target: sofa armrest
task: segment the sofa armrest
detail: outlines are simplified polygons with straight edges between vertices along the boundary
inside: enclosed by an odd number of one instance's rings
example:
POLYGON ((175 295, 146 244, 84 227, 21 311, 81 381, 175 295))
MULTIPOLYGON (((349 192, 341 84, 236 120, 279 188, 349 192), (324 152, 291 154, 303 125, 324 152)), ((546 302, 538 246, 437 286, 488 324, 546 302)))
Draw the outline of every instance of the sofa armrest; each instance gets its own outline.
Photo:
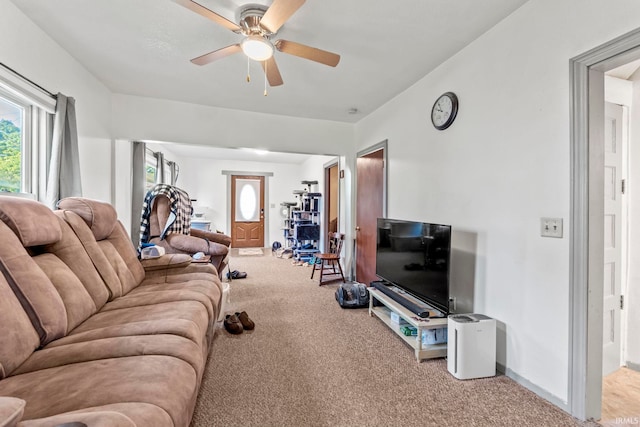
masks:
POLYGON ((221 233, 217 233, 198 229, 191 228, 190 233, 192 236, 201 238, 205 239, 205 238, 212 242, 218 243, 223 245, 229 247, 231 243, 231 237, 221 233))
POLYGON ((228 252, 228 247, 210 240, 208 244, 205 239, 191 235, 177 234, 170 234, 165 239, 172 248, 189 254, 193 254, 200 252, 213 256, 225 256, 228 252))
POLYGON ((22 399, 10 397, 0 397, 0 426, 5 427, 15 427, 22 418, 26 402, 22 399))
POLYGON ((167 254, 157 258, 143 259, 141 263, 145 271, 149 271, 164 270, 174 268, 183 268, 187 266, 191 263, 192 259, 190 255, 184 254, 167 254))

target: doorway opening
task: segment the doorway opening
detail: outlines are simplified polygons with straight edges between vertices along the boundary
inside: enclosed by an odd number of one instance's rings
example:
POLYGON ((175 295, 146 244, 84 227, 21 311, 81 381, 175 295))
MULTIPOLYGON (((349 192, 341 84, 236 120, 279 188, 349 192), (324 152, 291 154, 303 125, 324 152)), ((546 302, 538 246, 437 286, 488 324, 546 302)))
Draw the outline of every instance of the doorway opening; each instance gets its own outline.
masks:
POLYGON ((324 216, 324 223, 327 224, 325 236, 324 248, 329 248, 328 234, 332 232, 338 232, 339 228, 339 172, 339 163, 337 160, 325 166, 325 172, 324 177, 325 183, 324 187, 326 193, 325 197, 326 202, 324 216))
MULTIPOLYGON (((623 115, 611 113, 605 103, 605 73, 640 58, 640 28, 604 44, 571 60, 571 168, 572 172, 571 207, 571 254, 570 321, 571 341, 569 359, 569 404, 572 415, 582 419, 600 419, 603 414, 602 394, 607 388, 602 374, 618 368, 623 364, 638 368, 632 360, 639 360, 638 344, 629 340, 625 341, 622 319, 626 313, 619 311, 620 296, 623 292, 624 255, 611 254, 616 247, 624 248, 621 217, 624 208, 611 208, 611 200, 621 198, 623 162, 618 166, 612 158, 612 142, 622 148, 621 139, 615 133, 625 134, 622 129, 614 130, 616 122, 623 122, 623 115)), ((640 292, 640 282, 629 273, 627 294, 632 297, 640 292)), ((634 257, 634 243, 640 246, 640 234, 636 240, 630 233, 630 260, 634 257)), ((633 307, 638 310, 640 304, 629 301, 625 308, 633 307)), ((628 215, 632 222, 633 211, 628 215)), ((631 153, 634 143, 630 140, 631 153)), ((638 417, 637 409, 633 416, 638 417)))
POLYGON ((629 333, 629 318, 638 308, 638 303, 629 297, 629 277, 636 277, 637 266, 629 262, 629 250, 640 245, 640 238, 631 238, 630 230, 638 225, 630 213, 630 203, 638 199, 637 194, 628 189, 629 178, 638 167, 640 160, 629 154, 630 143, 637 147, 637 138, 630 138, 638 132, 635 122, 640 115, 638 108, 640 101, 640 59, 605 72, 604 141, 604 207, 605 211, 604 238, 605 267, 603 289, 603 325, 602 408, 600 420, 606 424, 640 415, 640 371, 633 369, 637 344, 634 334, 629 333), (631 121, 632 114, 636 120, 631 121))

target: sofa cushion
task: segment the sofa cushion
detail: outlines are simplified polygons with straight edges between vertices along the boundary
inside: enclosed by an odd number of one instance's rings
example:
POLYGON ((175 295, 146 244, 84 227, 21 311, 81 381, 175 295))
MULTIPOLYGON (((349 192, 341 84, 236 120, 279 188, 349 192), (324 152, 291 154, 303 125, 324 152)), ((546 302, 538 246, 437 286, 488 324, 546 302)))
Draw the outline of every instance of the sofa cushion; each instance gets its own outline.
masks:
POLYGON ((91 297, 80 280, 71 270, 66 264, 53 254, 49 253, 33 256, 33 260, 36 264, 46 275, 51 281, 55 287, 63 303, 65 309, 67 322, 65 329, 65 333, 73 329, 98 310, 97 309, 91 297))
POLYGON ((44 345, 64 335, 67 329, 67 319, 64 304, 58 292, 49 279, 33 260, 14 233, 4 222, 0 222, 0 269, 28 316, 33 326, 39 335, 41 344, 44 345))
POLYGON ((41 203, 27 199, 15 197, 7 197, 3 196, 0 200, 0 218, 16 235, 25 247, 35 246, 49 244, 58 241, 61 237, 61 231, 59 227, 59 223, 51 210, 41 203))
POLYGON ((124 357, 148 355, 164 355, 178 358, 188 363, 198 372, 203 372, 205 362, 201 346, 190 340, 180 336, 165 334, 158 334, 154 335, 140 335, 105 338, 90 341, 45 348, 37 351, 14 372, 15 375, 67 365, 105 359, 124 357))
POLYGON ((38 335, 17 298, 9 286, 2 273, 0 274, 0 379, 11 374, 14 369, 24 362, 40 344, 38 335))
POLYGON ((58 206, 59 209, 72 211, 79 215, 86 223, 89 227, 94 235, 96 240, 102 240, 108 237, 113 231, 117 222, 117 212, 111 205, 107 203, 89 199, 76 197, 69 197, 59 201, 58 206))
MULTIPOLYGON (((124 228, 117 218, 115 210, 112 206, 106 203, 88 199, 78 198, 67 198, 59 201, 58 208, 73 212, 82 218, 91 230, 99 246, 106 256, 118 275, 122 288, 122 296, 138 285, 145 278, 145 272, 138 258, 138 254, 124 228)), ((75 226, 71 224, 75 231, 75 226)))
POLYGON ((114 249, 126 267, 130 272, 134 280, 130 283, 123 283, 123 294, 127 293, 132 289, 139 285, 145 278, 145 271, 140 261, 136 250, 122 223, 118 222, 115 227, 111 235, 106 239, 99 242, 104 247, 108 246, 114 249))
POLYGON ((197 344, 202 342, 202 333, 197 324, 188 319, 169 319, 138 320, 129 323, 109 325, 95 328, 80 332, 76 332, 54 341, 47 345, 45 349, 76 343, 86 342, 106 338, 126 336, 163 334, 170 334, 186 338, 197 344))
POLYGON ((109 288, 105 285, 104 280, 99 273, 84 246, 64 218, 62 210, 54 212, 59 219, 62 236, 58 242, 45 246, 44 250, 54 254, 67 265, 74 275, 78 277, 87 293, 89 294, 96 308, 99 309, 108 301, 110 293, 109 288))
POLYGON ((216 306, 212 301, 212 296, 207 295, 199 289, 190 289, 186 285, 180 289, 151 289, 147 292, 136 292, 136 290, 126 295, 111 302, 104 307, 103 312, 125 308, 130 308, 177 301, 195 301, 199 302, 206 308, 208 313, 211 318, 215 318, 216 311, 216 306))
POLYGON ((158 292, 166 293, 171 291, 177 295, 184 293, 184 297, 177 298, 178 301, 188 297, 191 293, 195 292, 199 293, 207 298, 214 309, 213 318, 217 318, 217 312, 220 307, 222 292, 221 288, 217 284, 210 281, 200 280, 194 280, 184 281, 176 280, 175 282, 157 283, 148 283, 145 281, 125 297, 131 298, 140 297, 146 298, 151 294, 158 292), (189 290, 189 294, 183 292, 189 290))
POLYGON ((27 402, 22 420, 41 418, 98 406, 129 402, 141 402, 155 405, 165 410, 171 418, 175 426, 189 426, 190 417, 197 393, 198 376, 192 366, 180 359, 168 356, 146 355, 145 356, 123 357, 73 364, 31 372, 7 378, 0 382, 0 396, 10 396, 24 399, 27 402))
POLYGON ((95 237, 83 219, 77 213, 67 210, 62 211, 57 212, 67 223, 73 231, 83 247, 108 290, 109 294, 109 300, 119 297, 123 294, 121 282, 116 272, 95 239, 95 237))
MULTIPOLYGON (((22 422, 19 427, 46 427, 57 426, 63 423, 67 423, 71 419, 82 422, 92 427, 113 427, 113 424, 101 424, 95 419, 90 416, 94 413, 99 413, 102 417, 107 413, 111 414, 116 413, 124 415, 127 419, 131 420, 136 427, 174 427, 172 420, 168 413, 163 409, 155 405, 141 402, 129 402, 104 405, 68 412, 50 417, 34 419, 22 422)), ((110 418, 109 421, 115 421, 115 418, 110 418)))
MULTIPOLYGON (((196 301, 172 301, 172 302, 118 309, 116 310, 108 310, 110 302, 104 307, 102 311, 94 315, 70 333, 72 335, 98 329, 108 328, 113 326, 122 327, 132 323, 170 319, 179 320, 186 320, 194 324, 197 328, 198 344, 202 343, 202 338, 206 337, 207 333, 211 326, 212 319, 209 318, 207 307, 201 303, 196 301)), ((164 328, 163 324, 159 322, 155 333, 162 333, 164 328)))

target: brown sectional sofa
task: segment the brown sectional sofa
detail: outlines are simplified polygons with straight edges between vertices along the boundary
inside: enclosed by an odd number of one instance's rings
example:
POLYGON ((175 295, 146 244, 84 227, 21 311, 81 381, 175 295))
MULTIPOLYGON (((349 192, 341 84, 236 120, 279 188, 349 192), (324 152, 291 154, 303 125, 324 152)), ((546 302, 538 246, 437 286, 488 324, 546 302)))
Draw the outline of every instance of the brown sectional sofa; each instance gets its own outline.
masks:
POLYGON ((38 202, 12 197, 0 197, 0 426, 56 426, 72 422, 82 422, 89 426, 189 426, 200 383, 214 335, 222 291, 217 271, 209 264, 194 264, 188 255, 168 255, 142 264, 113 207, 105 203, 79 198, 66 199, 60 202, 58 211, 53 212, 38 202))

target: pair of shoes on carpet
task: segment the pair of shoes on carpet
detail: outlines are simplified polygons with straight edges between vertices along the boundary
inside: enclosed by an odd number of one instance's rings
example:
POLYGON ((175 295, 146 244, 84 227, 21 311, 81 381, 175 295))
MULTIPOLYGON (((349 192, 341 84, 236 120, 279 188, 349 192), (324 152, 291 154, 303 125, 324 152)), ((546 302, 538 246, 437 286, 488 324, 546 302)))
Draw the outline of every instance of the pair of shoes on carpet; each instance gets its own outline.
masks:
POLYGON ((234 279, 242 279, 247 277, 247 273, 245 272, 241 272, 237 270, 235 270, 231 272, 227 272, 227 278, 234 279))
POLYGON ((226 315, 224 322, 224 326, 227 331, 232 334, 241 334, 245 330, 253 330, 255 327, 255 323, 250 319, 245 311, 241 312, 237 312, 231 315, 226 315))

